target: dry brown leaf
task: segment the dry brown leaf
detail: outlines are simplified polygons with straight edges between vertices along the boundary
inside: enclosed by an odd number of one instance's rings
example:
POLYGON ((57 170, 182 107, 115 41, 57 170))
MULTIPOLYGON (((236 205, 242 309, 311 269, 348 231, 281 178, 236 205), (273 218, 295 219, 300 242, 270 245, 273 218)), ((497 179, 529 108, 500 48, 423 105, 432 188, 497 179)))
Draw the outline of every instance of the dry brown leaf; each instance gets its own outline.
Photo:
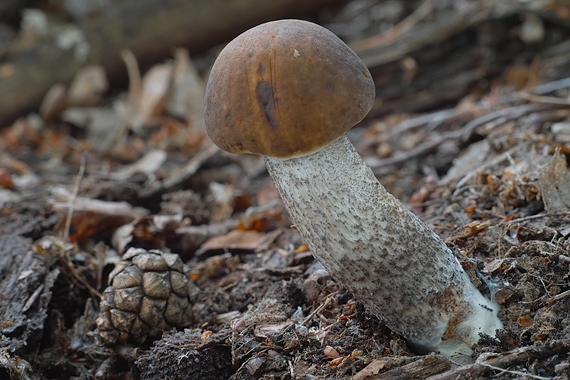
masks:
POLYGON ((148 249, 164 249, 166 236, 171 236, 177 228, 184 226, 185 223, 181 214, 175 215, 155 215, 151 217, 140 217, 135 219, 131 222, 118 227, 112 237, 112 246, 121 254, 126 250, 128 245, 139 247, 145 247, 148 249))
POLYGON ((203 114, 204 102, 205 86, 190 58, 187 50, 181 48, 174 51, 174 58, 172 86, 169 92, 165 108, 167 112, 176 117, 184 119, 190 124, 195 131, 205 133, 204 112, 203 114))
POLYGON ((128 245, 132 242, 133 238, 134 225, 133 223, 129 223, 121 226, 117 228, 113 234, 111 242, 112 245, 120 256, 125 252, 128 245))
POLYGON ((233 212, 233 207, 234 201, 233 192, 234 188, 230 185, 212 182, 209 187, 209 192, 212 200, 211 204, 210 217, 211 222, 215 223, 219 223, 227 219, 233 212))
POLYGON ((175 231, 179 238, 182 251, 194 251, 211 238, 215 236, 226 234, 238 224, 228 219, 224 224, 205 224, 197 226, 186 226, 178 228, 175 231))
POLYGON ((503 262, 505 261, 502 259, 495 259, 485 264, 484 268, 482 270, 483 273, 487 274, 491 274, 502 268, 503 262))
POLYGON ((67 87, 62 83, 57 83, 52 85, 45 95, 39 108, 39 113, 41 117, 45 120, 49 120, 54 118, 60 115, 64 111, 67 106, 67 87))
POLYGON ((352 380, 361 380, 372 379, 382 371, 388 362, 388 360, 375 360, 354 376, 353 375, 352 380))
MULTIPOLYGON (((156 65, 149 70, 142 79, 140 73, 137 60, 133 53, 128 50, 123 50, 122 57, 126 66, 129 79, 129 88, 127 100, 118 100, 114 103, 114 107, 120 116, 123 123, 123 127, 129 127, 136 132, 140 131, 142 127, 146 125, 156 116, 162 114, 167 94, 171 84, 173 66, 171 62, 156 65)), ((122 135, 126 130, 122 130, 122 135)))
POLYGON ((124 180, 136 173, 143 173, 148 176, 152 176, 163 164, 166 160, 167 154, 164 150, 158 149, 153 149, 148 151, 145 155, 135 162, 122 168, 114 173, 110 173, 110 177, 117 180, 124 180))
POLYGON ((172 77, 172 63, 157 64, 145 74, 142 81, 142 90, 140 94, 137 111, 132 122, 133 128, 139 128, 149 123, 153 117, 162 114, 163 109, 172 77))
POLYGON ((560 150, 557 150, 552 159, 543 169, 540 174, 538 182, 538 186, 541 192, 543 202, 547 212, 558 212, 570 209, 570 174, 567 168, 567 163, 564 157, 560 154, 560 150))
POLYGON ((15 188, 14 183, 12 180, 10 173, 5 169, 0 168, 0 188, 4 188, 12 190, 15 188))
POLYGON ((203 261, 198 263, 191 268, 190 277, 192 280, 196 281, 203 277, 207 278, 211 278, 225 275, 229 272, 234 272, 240 262, 240 259, 238 255, 235 256, 230 253, 226 253, 226 254, 210 257, 203 261))
MULTIPOLYGON (((93 212, 94 211, 79 211, 74 213, 71 222, 72 229, 69 236, 69 240, 72 242, 80 242, 100 232, 112 230, 132 220, 132 217, 127 215, 116 215, 93 212)), ((56 227, 56 231, 63 232, 66 224, 66 217, 64 216, 61 221, 56 227)))
POLYGON ((253 251, 267 240, 267 234, 254 231, 248 231, 234 230, 227 234, 211 238, 205 243, 204 243, 196 253, 196 255, 201 255, 208 251, 227 250, 238 250, 253 251))
POLYGON ((70 107, 63 112, 61 118, 65 121, 85 129, 87 134, 87 139, 96 151, 105 151, 114 141, 116 132, 122 122, 115 109, 104 107, 70 107))
POLYGON ((464 231, 452 237, 457 239, 465 238, 476 235, 477 234, 485 230, 490 226, 491 222, 489 220, 484 222, 479 221, 475 221, 464 226, 464 231))
POLYGON ((107 90, 109 85, 106 76, 105 70, 102 66, 96 65, 87 66, 78 71, 70 85, 67 95, 68 106, 91 107, 99 103, 102 95, 107 90))
MULTIPOLYGON (((142 215, 149 214, 146 209, 132 207, 128 202, 111 202, 81 197, 73 199, 71 194, 64 189, 57 188, 52 190, 58 200, 51 202, 54 210, 66 215, 69 207, 73 207, 73 214, 71 223, 73 229, 70 233, 70 241, 81 241, 99 232, 113 229, 130 222, 142 215)), ((63 231, 65 224, 66 216, 63 216, 57 228, 58 230, 63 231)))
POLYGON ((520 318, 519 319, 519 325, 526 328, 531 327, 533 324, 534 323, 532 319, 528 317, 522 317, 520 318))

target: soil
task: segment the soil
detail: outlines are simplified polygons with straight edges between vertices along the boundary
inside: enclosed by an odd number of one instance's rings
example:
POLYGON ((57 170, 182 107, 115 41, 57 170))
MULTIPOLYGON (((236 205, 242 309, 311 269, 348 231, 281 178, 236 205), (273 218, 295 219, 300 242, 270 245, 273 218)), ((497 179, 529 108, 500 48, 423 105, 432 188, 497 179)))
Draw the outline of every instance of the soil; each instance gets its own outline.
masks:
MULTIPOLYGON (((0 131, 0 379, 9 379, 409 379, 568 379, 570 375, 570 182, 570 135, 567 87, 560 79, 570 76, 564 59, 556 66, 550 61, 538 69, 532 58, 535 46, 529 43, 501 69, 486 73, 485 84, 478 81, 443 101, 423 105, 422 114, 412 113, 406 104, 397 109, 397 95, 390 100, 390 115, 381 107, 348 135, 383 185, 444 239, 481 293, 498 301, 503 328, 494 337, 482 336, 471 355, 448 357, 418 351, 355 300, 314 258, 291 223, 260 157, 227 155, 211 145, 200 129, 164 112, 154 116, 145 128, 128 130, 111 148, 101 149, 82 127, 59 118, 39 122, 36 114, 25 115, 0 131), (165 331, 160 339, 139 345, 103 345, 98 337, 99 303, 110 273, 130 246, 179 254, 200 291, 194 304, 194 323, 186 329, 165 331), (522 74, 527 89, 519 91, 511 77, 514 67, 522 68, 517 59, 525 64, 522 74), (149 154, 156 166, 144 164, 149 154)), ((570 26, 546 24, 546 33, 570 35, 570 26)), ((96 106, 105 110, 120 95, 108 94, 96 106)), ((329 21, 350 13, 350 7, 327 16, 329 21)), ((216 51, 209 51, 197 59, 210 63, 216 51)), ((419 92, 398 94, 409 101, 419 92)), ((510 29, 513 18, 505 18, 505 26, 510 29)))

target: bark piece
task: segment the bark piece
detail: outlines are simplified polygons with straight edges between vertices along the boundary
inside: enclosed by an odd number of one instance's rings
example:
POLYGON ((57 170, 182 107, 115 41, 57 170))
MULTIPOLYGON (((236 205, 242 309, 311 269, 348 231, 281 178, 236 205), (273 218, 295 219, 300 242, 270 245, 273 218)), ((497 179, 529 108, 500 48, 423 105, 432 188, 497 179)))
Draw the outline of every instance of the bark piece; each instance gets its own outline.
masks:
MULTIPOLYGON (((436 375, 432 376, 426 379, 433 380, 451 380, 463 378, 490 378, 492 371, 510 372, 508 368, 524 363, 528 363, 537 360, 544 360, 544 358, 558 354, 567 353, 570 349, 570 341, 564 340, 562 341, 553 341, 545 345, 537 345, 517 348, 508 352, 495 354, 491 353, 484 354, 480 356, 476 363, 458 367, 436 375)), ((523 375, 522 371, 515 374, 523 375)))
POLYGON ((390 370, 382 373, 377 373, 382 370, 382 368, 385 363, 381 360, 376 360, 363 370, 353 377, 353 380, 401 380, 425 378, 447 370, 451 368, 451 364, 448 359, 437 356, 427 356, 408 364, 390 370))
POLYGON ((227 379, 235 369, 232 364, 230 350, 224 343, 228 336, 228 331, 224 330, 211 336, 204 343, 201 339, 202 330, 196 329, 182 332, 167 334, 150 349, 140 356, 136 363, 140 371, 141 380, 161 380, 167 378, 173 380, 179 379, 198 380, 212 380, 227 379))
POLYGON ((45 261, 45 257, 34 253, 32 249, 32 241, 16 235, 0 235, 0 321, 3 321, 0 331, 9 341, 2 341, 2 346, 14 352, 19 353, 34 345, 41 337, 47 312, 47 306, 51 298, 51 289, 59 273, 58 270, 49 271, 45 261))

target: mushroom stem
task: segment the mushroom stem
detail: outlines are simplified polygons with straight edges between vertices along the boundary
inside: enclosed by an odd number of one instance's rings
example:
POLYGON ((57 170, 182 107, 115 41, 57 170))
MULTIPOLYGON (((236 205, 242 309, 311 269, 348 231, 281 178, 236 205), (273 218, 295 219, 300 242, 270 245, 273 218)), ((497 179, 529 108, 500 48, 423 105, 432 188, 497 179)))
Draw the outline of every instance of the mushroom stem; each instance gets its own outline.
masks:
POLYGON ((285 160, 264 157, 267 168, 295 225, 314 255, 337 281, 341 283, 373 313, 385 322, 389 328, 401 334, 418 348, 449 355, 472 352, 465 342, 477 343, 480 332, 493 336, 502 325, 497 316, 498 305, 485 298, 471 282, 454 255, 441 239, 402 204, 384 189, 356 151, 347 136, 344 135, 314 154, 285 160))

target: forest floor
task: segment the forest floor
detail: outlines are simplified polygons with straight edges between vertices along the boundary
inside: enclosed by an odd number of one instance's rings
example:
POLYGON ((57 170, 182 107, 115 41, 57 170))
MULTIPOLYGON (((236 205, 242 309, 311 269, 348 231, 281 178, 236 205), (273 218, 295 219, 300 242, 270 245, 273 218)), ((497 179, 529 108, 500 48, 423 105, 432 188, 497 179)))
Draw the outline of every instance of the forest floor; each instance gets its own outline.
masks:
POLYGON ((260 157, 226 154, 211 144, 205 135, 201 110, 204 79, 219 47, 190 58, 183 49, 137 78, 136 57, 125 53, 131 88, 102 92, 107 85, 99 67, 77 75, 65 96, 72 101, 61 108, 57 87, 36 113, 27 113, 0 131, 0 378, 23 379, 433 379, 569 379, 570 368, 570 149, 570 9, 553 2, 509 2, 509 10, 483 2, 374 2, 354 0, 341 9, 324 10, 314 19, 340 35, 364 58, 377 84, 377 101, 369 117, 348 135, 384 186, 443 238, 482 293, 497 300, 504 328, 474 344, 472 355, 449 357, 419 353, 362 306, 316 262, 291 223, 260 157), (200 291, 193 298, 194 322, 185 329, 169 331, 157 339, 135 344, 130 337, 116 345, 102 345, 97 326, 101 298, 111 273, 129 247, 177 253, 186 265, 186 272, 200 291), (392 22, 391 33, 365 37, 372 28, 392 22))

